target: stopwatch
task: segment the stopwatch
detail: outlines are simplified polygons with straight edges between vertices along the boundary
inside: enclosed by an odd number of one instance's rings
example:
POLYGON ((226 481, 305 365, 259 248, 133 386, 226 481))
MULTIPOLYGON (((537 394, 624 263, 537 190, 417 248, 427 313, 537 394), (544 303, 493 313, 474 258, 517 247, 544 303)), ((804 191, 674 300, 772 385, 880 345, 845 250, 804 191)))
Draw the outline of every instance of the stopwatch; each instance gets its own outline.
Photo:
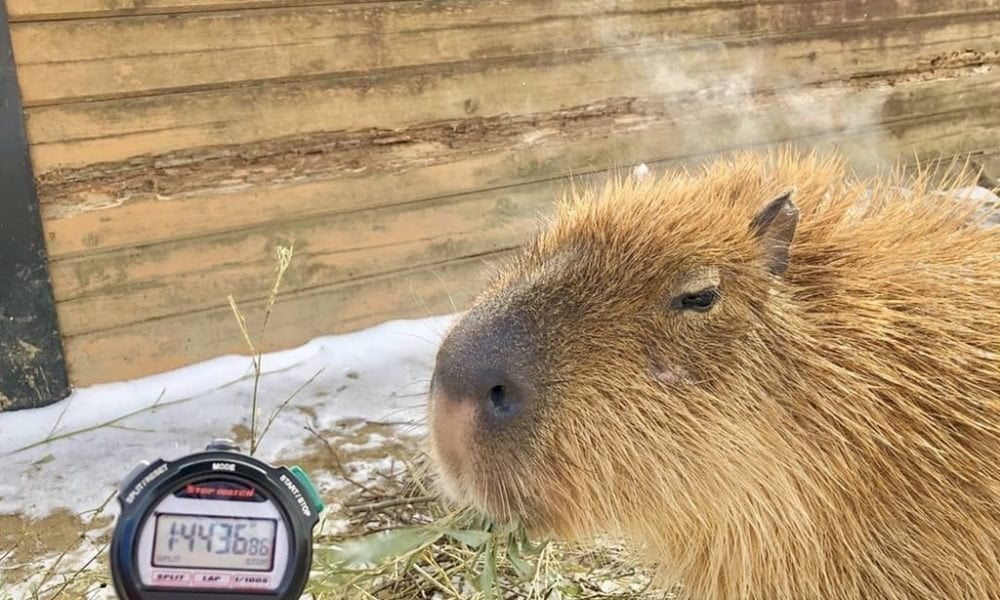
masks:
POLYGON ((306 473, 300 467, 276 467, 244 454, 229 440, 214 440, 205 450, 172 461, 158 460, 140 463, 120 484, 118 499, 121 509, 112 537, 110 563, 115 588, 121 600, 231 600, 298 599, 307 583, 312 562, 312 533, 324 506, 306 473))

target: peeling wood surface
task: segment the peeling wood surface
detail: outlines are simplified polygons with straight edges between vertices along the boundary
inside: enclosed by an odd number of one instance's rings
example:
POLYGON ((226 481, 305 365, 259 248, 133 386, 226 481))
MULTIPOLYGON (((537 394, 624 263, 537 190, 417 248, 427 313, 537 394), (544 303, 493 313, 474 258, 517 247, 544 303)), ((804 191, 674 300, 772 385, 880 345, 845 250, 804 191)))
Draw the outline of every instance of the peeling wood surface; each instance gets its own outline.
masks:
POLYGON ((923 1, 655 0, 465 0, 354 2, 303 0, 8 0, 17 22, 12 30, 28 105, 26 113, 59 314, 73 382, 79 385, 143 375, 244 349, 225 297, 231 293, 252 312, 260 307, 273 276, 273 246, 294 240, 297 250, 277 309, 271 348, 287 348, 321 334, 352 330, 389 319, 447 312, 463 305, 485 275, 483 259, 501 257, 525 240, 571 175, 586 181, 632 163, 690 164, 727 149, 778 144, 842 148, 862 171, 897 158, 973 155, 993 173, 1000 172, 1000 0, 923 1))
POLYGON ((943 118, 952 141, 937 141, 943 154, 991 146, 1000 115, 1000 106, 995 101, 1000 85, 1000 68, 983 74, 961 72, 953 78, 879 85, 860 90, 853 86, 826 87, 807 93, 795 91, 796 109, 787 106, 787 92, 754 95, 751 110, 735 110, 725 98, 672 101, 620 98, 549 113, 434 123, 403 130, 376 130, 279 138, 253 147, 221 148, 77 170, 72 178, 42 177, 41 182, 50 254, 60 258, 168 241, 180 237, 188 238, 347 211, 368 209, 560 177, 639 161, 668 160, 730 147, 868 127, 872 136, 910 153, 908 140, 920 138, 909 130, 922 125, 940 137, 943 118))
MULTIPOLYGON (((664 113, 664 104, 639 101, 633 98, 610 98, 591 104, 544 113, 482 117, 424 123, 410 128, 323 132, 306 136, 285 136, 249 146, 219 146, 145 157, 40 176, 46 219, 55 222, 48 241, 55 256, 158 239, 155 231, 146 227, 137 237, 109 222, 107 232, 87 227, 80 229, 96 234, 84 240, 61 228, 62 219, 74 219, 113 205, 125 212, 135 203, 154 199, 141 210, 153 210, 182 201, 171 210, 187 222, 179 229, 197 234, 209 228, 226 228, 311 214, 318 210, 347 210, 386 205, 409 199, 474 190, 508 184, 569 167, 570 160, 551 165, 558 157, 552 149, 555 143, 569 139, 579 141, 648 125, 664 113), (447 168, 416 192, 414 180, 378 185, 380 175, 422 171, 439 166, 447 168), (193 198, 221 199, 214 225, 182 209, 200 202, 193 198), (296 200, 295 186, 310 188, 317 180, 327 196, 303 207, 296 200), (505 164, 477 164, 477 156, 498 151, 515 153, 495 160, 505 164), (329 178, 348 179, 347 187, 326 187, 329 178), (258 202, 258 190, 279 189, 277 196, 263 192, 266 197, 258 202), (550 165, 549 171, 537 172, 543 162, 550 165), (377 186, 370 190, 358 188, 358 184, 377 186), (253 210, 244 209, 251 202, 253 210)), ((559 153, 576 151, 577 146, 560 146, 559 153)), ((172 237, 174 226, 163 232, 172 237)))
POLYGON ((894 69, 916 69, 971 47, 970 60, 976 64, 1000 60, 994 20, 987 20, 975 15, 961 26, 919 22, 930 29, 892 28, 876 36, 867 28, 838 32, 827 38, 778 33, 763 50, 755 39, 721 45, 714 42, 675 47, 631 48, 614 51, 585 51, 478 61, 375 72, 345 77, 296 80, 144 97, 34 107, 28 110, 28 131, 33 143, 33 160, 39 173, 103 162, 120 161, 139 156, 223 144, 251 144, 286 135, 370 128, 400 128, 435 120, 545 112, 611 97, 695 94, 708 88, 724 91, 792 84, 807 85, 894 69))

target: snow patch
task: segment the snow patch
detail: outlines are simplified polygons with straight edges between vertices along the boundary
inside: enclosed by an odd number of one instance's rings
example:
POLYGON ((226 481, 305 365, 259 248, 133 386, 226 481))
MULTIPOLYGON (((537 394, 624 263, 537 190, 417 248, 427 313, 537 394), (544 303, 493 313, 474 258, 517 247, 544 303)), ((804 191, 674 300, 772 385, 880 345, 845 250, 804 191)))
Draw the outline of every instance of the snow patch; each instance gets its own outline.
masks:
MULTIPOLYGON (((140 460, 169 459, 200 450, 215 437, 231 437, 249 429, 254 374, 249 356, 225 356, 162 374, 124 382, 97 385, 76 390, 67 400, 42 408, 0 413, 0 453, 6 467, 0 481, 0 514, 19 514, 38 519, 62 507, 77 512, 95 508, 114 493, 120 481, 140 460)), ((274 463, 300 454, 311 433, 306 429, 326 430, 349 418, 402 424, 402 433, 422 432, 426 388, 439 342, 454 315, 418 320, 392 321, 352 334, 316 338, 301 347, 264 355, 258 397, 258 427, 263 428, 288 397, 296 395, 274 419, 258 450, 257 457, 274 463)), ((374 434, 356 449, 377 447, 386 440, 374 434)))

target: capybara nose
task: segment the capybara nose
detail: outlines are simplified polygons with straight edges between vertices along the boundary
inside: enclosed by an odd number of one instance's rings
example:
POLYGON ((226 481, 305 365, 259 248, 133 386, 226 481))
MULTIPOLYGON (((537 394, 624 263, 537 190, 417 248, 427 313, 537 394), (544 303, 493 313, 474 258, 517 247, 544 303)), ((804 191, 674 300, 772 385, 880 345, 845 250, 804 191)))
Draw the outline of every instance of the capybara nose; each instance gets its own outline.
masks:
POLYGON ((433 396, 436 402, 457 403, 467 405, 463 408, 477 414, 482 414, 492 420, 503 420, 515 416, 523 406, 524 395, 521 387, 496 364, 503 361, 502 356, 486 360, 471 354, 459 357, 443 351, 439 356, 432 380, 433 396))
POLYGON ((494 422, 503 421, 519 414, 524 407, 528 396, 527 374, 528 352, 518 340, 522 339, 520 323, 508 318, 484 318, 477 315, 468 315, 446 338, 439 349, 432 380, 432 401, 439 403, 461 403, 463 410, 494 422))

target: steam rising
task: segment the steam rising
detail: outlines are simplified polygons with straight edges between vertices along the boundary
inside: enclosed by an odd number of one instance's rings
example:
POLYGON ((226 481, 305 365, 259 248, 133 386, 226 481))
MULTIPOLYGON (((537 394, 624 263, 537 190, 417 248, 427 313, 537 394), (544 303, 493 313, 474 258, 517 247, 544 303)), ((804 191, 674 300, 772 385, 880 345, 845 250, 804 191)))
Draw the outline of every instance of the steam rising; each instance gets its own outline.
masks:
POLYGON ((801 43, 805 59, 788 60, 787 51, 780 52, 765 43, 750 44, 674 36, 671 32, 653 32, 636 39, 634 33, 622 27, 604 25, 610 21, 594 20, 591 33, 598 43, 611 47, 627 68, 627 77, 647 82, 645 98, 659 105, 660 122, 672 123, 676 128, 657 157, 642 157, 654 161, 755 146, 789 142, 798 147, 838 148, 859 173, 894 164, 898 155, 897 145, 884 127, 882 113, 892 88, 888 86, 862 86, 812 65, 817 54, 801 43))

